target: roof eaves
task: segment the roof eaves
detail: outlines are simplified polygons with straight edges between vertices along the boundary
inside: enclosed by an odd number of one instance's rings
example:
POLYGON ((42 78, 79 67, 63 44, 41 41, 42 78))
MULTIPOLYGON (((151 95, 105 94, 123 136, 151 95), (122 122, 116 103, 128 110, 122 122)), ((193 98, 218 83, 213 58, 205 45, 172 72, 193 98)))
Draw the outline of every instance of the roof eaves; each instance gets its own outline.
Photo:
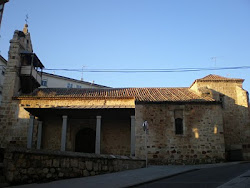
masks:
POLYGON ((202 82, 244 82, 244 79, 229 79, 227 80, 228 79, 222 80, 214 80, 210 79, 212 80, 207 79, 207 80, 198 79, 197 81, 202 82))
POLYGON ((23 50, 19 53, 22 54, 33 55, 35 58, 36 61, 37 59, 38 65, 40 68, 44 68, 44 66, 38 57, 35 53, 24 50, 23 50))
POLYGON ((214 101, 198 100, 194 101, 196 100, 188 100, 186 101, 135 101, 135 104, 176 104, 174 105, 183 104, 220 104, 221 106, 221 102, 219 101, 214 101))
POLYGON ((0 54, 0 58, 5 65, 7 65, 7 60, 1 55, 0 54))
POLYGON ((102 99, 100 100, 111 99, 134 99, 135 101, 135 97, 129 97, 125 96, 127 97, 122 96, 114 97, 107 97, 109 96, 105 97, 104 96, 102 97, 89 97, 73 96, 47 96, 43 97, 39 96, 15 96, 11 98, 14 100, 69 100, 67 99, 76 100, 98 100, 102 99))

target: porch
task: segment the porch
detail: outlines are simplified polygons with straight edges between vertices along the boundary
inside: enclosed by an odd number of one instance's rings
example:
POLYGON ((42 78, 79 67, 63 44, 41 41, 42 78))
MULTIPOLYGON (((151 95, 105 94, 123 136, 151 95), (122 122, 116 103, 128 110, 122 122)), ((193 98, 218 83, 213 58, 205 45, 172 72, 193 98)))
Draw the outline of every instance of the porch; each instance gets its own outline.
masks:
POLYGON ((34 130, 34 120, 36 117, 39 121, 37 131, 37 136, 36 149, 44 149, 66 151, 72 151, 85 153, 106 154, 133 156, 135 156, 135 110, 134 106, 91 106, 93 107, 85 106, 78 106, 76 107, 72 106, 70 107, 61 107, 39 108, 25 108, 30 114, 29 127, 27 143, 27 148, 31 149, 35 145, 32 145, 34 130))

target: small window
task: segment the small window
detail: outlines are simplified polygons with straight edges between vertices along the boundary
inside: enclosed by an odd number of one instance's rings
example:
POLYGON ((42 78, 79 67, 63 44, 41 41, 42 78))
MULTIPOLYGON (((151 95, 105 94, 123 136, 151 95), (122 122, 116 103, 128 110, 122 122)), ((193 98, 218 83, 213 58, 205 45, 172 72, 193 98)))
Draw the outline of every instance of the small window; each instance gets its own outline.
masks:
POLYGON ((183 133, 183 119, 179 118, 175 119, 175 133, 178 135, 182 135, 183 133))
POLYGON ((2 75, 5 75, 5 71, 3 69, 2 71, 2 75))
POLYGON ((41 84, 42 86, 46 86, 47 88, 47 80, 42 80, 41 84))
POLYGON ((83 88, 79 85, 75 86, 78 88, 83 88))
POLYGON ((67 84, 67 88, 73 88, 73 84, 69 83, 67 84))

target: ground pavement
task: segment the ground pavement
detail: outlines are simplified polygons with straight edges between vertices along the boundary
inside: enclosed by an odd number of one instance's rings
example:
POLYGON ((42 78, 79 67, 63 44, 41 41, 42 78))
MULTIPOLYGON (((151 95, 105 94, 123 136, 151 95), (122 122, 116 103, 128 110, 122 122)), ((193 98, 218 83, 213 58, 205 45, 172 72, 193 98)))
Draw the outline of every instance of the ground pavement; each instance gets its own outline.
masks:
MULTIPOLYGON (((229 163, 208 164, 200 165, 177 165, 155 166, 149 166, 148 168, 144 168, 113 173, 95 176, 62 180, 39 184, 30 184, 13 187, 16 188, 53 188, 57 187, 64 188, 69 188, 67 187, 76 188, 80 187, 91 188, 100 187, 105 188, 130 187, 152 181, 172 176, 203 168, 207 168, 238 164, 240 162, 233 162, 229 163)), ((219 188, 231 188, 236 187, 238 188, 238 184, 243 187, 250 187, 250 181, 248 176, 250 175, 250 171, 249 170, 247 175, 246 173, 246 181, 242 181, 243 176, 237 177, 233 182, 233 180, 223 185, 219 188)))
POLYGON ((226 183, 218 187, 219 188, 250 188, 250 170, 246 172, 237 177, 226 183))

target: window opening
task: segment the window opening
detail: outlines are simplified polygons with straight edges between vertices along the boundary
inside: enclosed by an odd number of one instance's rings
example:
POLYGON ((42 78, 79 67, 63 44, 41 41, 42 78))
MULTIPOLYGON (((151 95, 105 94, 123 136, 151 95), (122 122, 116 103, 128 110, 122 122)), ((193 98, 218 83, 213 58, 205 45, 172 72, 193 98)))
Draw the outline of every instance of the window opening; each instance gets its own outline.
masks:
POLYGON ((41 85, 43 86, 47 86, 47 80, 42 80, 41 85))
POLYGON ((73 84, 69 83, 67 84, 67 88, 73 88, 73 84))
POLYGON ((179 118, 175 119, 175 133, 179 135, 182 135, 183 133, 183 119, 179 118))

